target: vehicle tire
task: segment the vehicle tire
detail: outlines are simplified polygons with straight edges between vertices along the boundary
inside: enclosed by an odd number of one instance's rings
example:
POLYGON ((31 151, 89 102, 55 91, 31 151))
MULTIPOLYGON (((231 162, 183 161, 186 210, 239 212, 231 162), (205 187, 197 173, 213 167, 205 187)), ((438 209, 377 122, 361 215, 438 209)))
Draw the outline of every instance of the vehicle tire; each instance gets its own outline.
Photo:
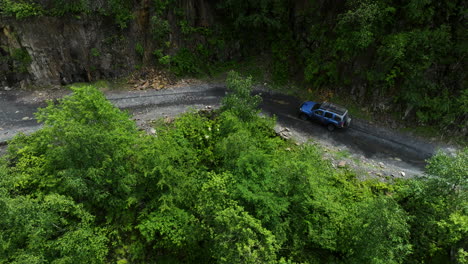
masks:
POLYGON ((299 117, 300 119, 306 121, 304 120, 308 120, 308 116, 306 114, 302 113, 299 115, 299 117))
POLYGON ((333 124, 328 124, 327 128, 329 132, 330 131, 331 132, 332 131, 336 128, 335 127, 333 124))

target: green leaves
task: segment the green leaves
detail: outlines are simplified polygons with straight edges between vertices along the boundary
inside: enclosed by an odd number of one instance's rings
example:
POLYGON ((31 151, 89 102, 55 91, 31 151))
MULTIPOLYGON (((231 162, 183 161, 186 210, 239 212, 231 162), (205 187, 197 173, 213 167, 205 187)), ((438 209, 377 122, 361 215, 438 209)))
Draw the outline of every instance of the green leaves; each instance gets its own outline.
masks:
POLYGON ((63 99, 60 104, 49 103, 47 107, 37 113, 38 120, 44 123, 45 127, 30 137, 17 137, 10 145, 10 160, 13 174, 12 183, 22 193, 36 196, 38 191, 47 194, 51 192, 55 192, 68 195, 85 204, 90 209, 98 211, 107 212, 103 217, 113 217, 114 210, 118 207, 123 208, 128 195, 134 183, 134 178, 132 174, 132 165, 127 162, 132 157, 138 134, 135 124, 129 120, 128 115, 121 112, 105 99, 103 95, 94 88, 89 86, 78 88, 73 88, 74 94, 63 99))
POLYGON ((287 10, 287 2, 278 0, 264 0, 252 2, 253 1, 239 0, 230 0, 226 1, 221 1, 217 4, 217 8, 229 15, 225 16, 238 30, 251 29, 268 29, 266 30, 278 29, 282 27, 281 21, 287 10))
POLYGON ((28 17, 39 16, 44 13, 42 6, 32 1, 26 0, 0 0, 0 14, 14 17, 17 19, 23 19, 28 17))
POLYGON ((274 235, 269 231, 263 227, 260 221, 251 216, 240 207, 234 206, 215 213, 217 214, 214 220, 213 241, 214 245, 213 250, 213 255, 218 263, 276 263, 276 253, 278 249, 274 235))
POLYGON ((357 204, 354 218, 349 227, 345 231, 349 235, 348 240, 344 241, 349 252, 350 263, 402 263, 407 255, 411 252, 411 246, 409 242, 409 235, 410 235, 408 222, 409 218, 407 214, 402 209, 392 198, 380 196, 370 200, 357 204))
POLYGON ((137 227, 148 242, 154 243, 154 247, 159 248, 165 248, 173 250, 175 249, 184 250, 186 246, 197 241, 199 237, 196 235, 197 231, 200 227, 197 219, 192 215, 179 208, 171 208, 160 212, 153 212, 140 224, 137 227))
POLYGON ((249 121, 259 113, 257 108, 261 101, 261 97, 257 95, 255 96, 251 96, 252 88, 252 79, 253 78, 249 77, 245 79, 241 78, 237 72, 231 71, 228 75, 226 82, 227 87, 228 91, 228 95, 223 98, 222 105, 222 109, 225 111, 230 111, 242 120, 245 121, 249 121))
POLYGON ((427 168, 427 177, 410 181, 406 190, 399 193, 404 194, 401 198, 399 202, 411 217, 410 223, 411 241, 414 251, 410 257, 412 260, 421 262, 431 259, 445 259, 456 258, 458 254, 464 254, 459 250, 466 246, 466 240, 467 234, 466 224, 468 212, 467 182, 468 168, 466 164, 468 164, 467 148, 460 150, 454 157, 443 153, 439 153, 430 159, 427 168))
POLYGON ((14 198, 7 197, 4 193, 0 193, 0 231, 0 263, 25 263, 22 261, 31 261, 30 263, 40 263, 54 261, 58 263, 103 263, 108 250, 106 245, 107 241, 102 230, 93 227, 93 217, 80 206, 67 197, 55 194, 47 195, 42 198, 33 199, 25 196, 14 198))
POLYGON ((128 116, 112 106, 103 95, 92 87, 73 88, 74 93, 57 104, 50 104, 36 115, 45 127, 30 136, 20 135, 11 142, 8 153, 0 165, 0 263, 43 262, 70 263, 136 262, 165 261, 192 263, 284 263, 293 261, 307 263, 402 263, 408 260, 420 261, 441 255, 450 248, 460 259, 464 257, 463 245, 467 230, 466 203, 466 150, 455 157, 439 154, 429 161, 428 172, 434 176, 397 185, 358 180, 353 172, 334 169, 323 159, 319 147, 306 144, 298 146, 275 136, 274 119, 257 116, 259 99, 250 94, 251 81, 231 72, 229 82, 230 94, 221 111, 184 114, 173 122, 156 128, 156 136, 140 133, 128 116))

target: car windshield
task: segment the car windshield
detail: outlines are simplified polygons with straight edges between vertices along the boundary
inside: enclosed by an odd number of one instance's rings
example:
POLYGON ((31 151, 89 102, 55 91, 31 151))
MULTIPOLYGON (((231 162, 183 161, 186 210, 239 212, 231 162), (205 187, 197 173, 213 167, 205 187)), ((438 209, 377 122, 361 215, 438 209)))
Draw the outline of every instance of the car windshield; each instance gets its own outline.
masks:
POLYGON ((318 103, 314 105, 312 109, 313 110, 319 109, 321 105, 321 104, 318 103))

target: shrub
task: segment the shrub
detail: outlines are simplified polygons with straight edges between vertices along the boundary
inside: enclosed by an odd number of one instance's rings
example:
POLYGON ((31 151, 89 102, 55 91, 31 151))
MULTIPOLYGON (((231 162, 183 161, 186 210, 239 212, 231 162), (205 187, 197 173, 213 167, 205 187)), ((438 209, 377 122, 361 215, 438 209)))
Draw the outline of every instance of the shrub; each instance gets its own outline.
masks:
POLYGON ((0 13, 7 16, 12 16, 18 19, 23 19, 29 17, 40 16, 44 14, 44 11, 41 5, 38 4, 31 1, 25 0, 0 0, 0 13))

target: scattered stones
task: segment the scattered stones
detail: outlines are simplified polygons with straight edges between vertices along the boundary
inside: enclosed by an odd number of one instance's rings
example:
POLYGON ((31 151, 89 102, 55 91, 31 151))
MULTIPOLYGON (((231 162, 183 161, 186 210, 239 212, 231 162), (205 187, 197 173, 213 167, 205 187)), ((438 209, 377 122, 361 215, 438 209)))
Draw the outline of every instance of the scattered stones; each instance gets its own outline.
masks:
POLYGON ((9 91, 13 89, 7 86, 5 86, 4 89, 5 91, 9 91))
POLYGON ((169 117, 170 116, 165 116, 164 119, 164 123, 168 124, 173 122, 173 118, 169 117))
POLYGON ((383 162, 379 162, 378 164, 381 168, 385 168, 385 166, 383 162))
POLYGON ((279 134, 279 136, 283 138, 284 139, 290 139, 292 135, 291 132, 283 131, 282 130, 279 134))
POLYGON ((382 173, 378 172, 377 171, 376 176, 382 177, 384 175, 382 173))
POLYGON ((291 151, 291 148, 287 147, 289 148, 284 149, 287 151, 291 151))
POLYGON ((150 128, 148 132, 150 133, 148 134, 155 135, 156 134, 156 130, 154 128, 150 128))
POLYGON ((399 162, 403 161, 399 158, 397 157, 393 158, 397 161, 401 161, 399 162))
POLYGON ((277 134, 279 136, 282 138, 287 140, 291 138, 292 134, 288 128, 285 128, 279 127, 277 134))
POLYGON ((26 116, 27 117, 23 117, 22 120, 27 121, 25 120, 30 120, 30 118, 26 116))
POLYGON ((154 69, 143 69, 137 73, 133 74, 127 84, 133 85, 133 90, 144 90, 151 89, 160 90, 165 88, 169 85, 175 84, 174 78, 167 72, 154 69))
POLYGON ((406 175, 406 173, 402 171, 400 171, 400 175, 403 177, 407 176, 406 175))
POLYGON ((340 168, 344 168, 346 165, 346 161, 343 160, 339 162, 337 166, 340 168))
POLYGON ((27 84, 29 84, 24 80, 22 81, 20 81, 20 88, 23 90, 27 88, 27 84))

